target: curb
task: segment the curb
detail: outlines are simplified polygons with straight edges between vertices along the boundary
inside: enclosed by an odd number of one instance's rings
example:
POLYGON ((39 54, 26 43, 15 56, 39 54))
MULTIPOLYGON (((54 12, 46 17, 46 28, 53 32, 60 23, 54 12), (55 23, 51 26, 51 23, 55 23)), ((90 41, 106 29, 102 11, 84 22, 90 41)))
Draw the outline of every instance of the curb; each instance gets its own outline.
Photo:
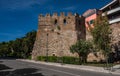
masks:
POLYGON ((105 68, 99 67, 94 67, 90 66, 78 65, 80 66, 76 65, 64 64, 57 63, 45 62, 44 62, 32 60, 20 59, 16 59, 18 60, 28 62, 40 64, 49 65, 58 67, 62 67, 71 69, 75 69, 82 70, 95 72, 108 73, 118 75, 120 75, 120 73, 112 72, 108 70, 103 69, 105 68))

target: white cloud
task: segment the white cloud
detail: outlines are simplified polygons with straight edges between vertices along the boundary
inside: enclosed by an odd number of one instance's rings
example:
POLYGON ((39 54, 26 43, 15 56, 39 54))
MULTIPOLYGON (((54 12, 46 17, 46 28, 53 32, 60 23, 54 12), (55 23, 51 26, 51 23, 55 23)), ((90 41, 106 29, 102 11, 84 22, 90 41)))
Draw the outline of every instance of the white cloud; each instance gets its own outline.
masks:
POLYGON ((13 9, 11 10, 18 9, 24 9, 32 7, 32 5, 36 4, 41 5, 42 5, 49 1, 50 0, 1 0, 0 3, 0 7, 6 9, 13 9))
POLYGON ((62 9, 67 10, 73 10, 77 8, 74 6, 70 6, 62 9))

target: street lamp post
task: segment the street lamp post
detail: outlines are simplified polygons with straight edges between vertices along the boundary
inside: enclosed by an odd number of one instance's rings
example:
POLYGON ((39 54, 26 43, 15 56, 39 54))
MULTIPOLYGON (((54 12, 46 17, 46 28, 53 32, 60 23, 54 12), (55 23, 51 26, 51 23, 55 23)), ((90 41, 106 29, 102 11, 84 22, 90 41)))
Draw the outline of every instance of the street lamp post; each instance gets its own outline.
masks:
POLYGON ((48 34, 49 29, 47 28, 43 29, 47 32, 46 35, 46 62, 48 62, 48 50, 49 52, 48 45, 48 40, 49 32, 48 34))
POLYGON ((46 36, 47 36, 46 48, 46 57, 47 57, 46 61, 48 62, 48 38, 49 34, 47 32, 46 36))
POLYGON ((61 39, 61 52, 60 50, 61 54, 61 65, 63 65, 63 36, 62 33, 60 37, 61 39))

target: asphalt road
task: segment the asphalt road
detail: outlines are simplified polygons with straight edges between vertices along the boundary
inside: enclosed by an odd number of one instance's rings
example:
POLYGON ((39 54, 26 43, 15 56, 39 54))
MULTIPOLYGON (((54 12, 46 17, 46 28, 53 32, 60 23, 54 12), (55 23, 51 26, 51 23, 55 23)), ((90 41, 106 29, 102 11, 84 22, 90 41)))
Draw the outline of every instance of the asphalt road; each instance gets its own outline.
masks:
POLYGON ((13 59, 0 59, 0 76, 118 76, 120 75, 115 75, 111 74, 103 73, 94 72, 81 70, 71 69, 58 67, 45 65, 41 64, 32 63, 20 61, 13 59))

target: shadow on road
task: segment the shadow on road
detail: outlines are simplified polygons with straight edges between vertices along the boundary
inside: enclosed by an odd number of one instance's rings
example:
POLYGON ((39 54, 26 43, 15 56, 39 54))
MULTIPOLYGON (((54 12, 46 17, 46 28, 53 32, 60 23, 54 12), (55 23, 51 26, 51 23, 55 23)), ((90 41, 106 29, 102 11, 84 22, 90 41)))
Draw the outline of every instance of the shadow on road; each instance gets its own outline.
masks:
MULTIPOLYGON (((11 72, 9 71, 2 71, 4 70, 13 69, 3 64, 0 64, 0 76, 6 76, 11 72)), ((1 60, 0 62, 2 62, 1 60)))
POLYGON ((0 70, 13 69, 3 64, 0 64, 0 70))
POLYGON ((1 64, 3 61, 0 61, 1 64))
POLYGON ((9 69, 13 69, 3 64, 0 64, 0 76, 45 76, 41 73, 37 73, 38 69, 33 68, 29 68, 17 69, 12 71, 8 71, 9 69))
POLYGON ((11 72, 10 72, 8 76, 44 76, 44 75, 40 73, 35 73, 39 70, 38 69, 30 68, 26 68, 22 69, 17 69, 11 72))

